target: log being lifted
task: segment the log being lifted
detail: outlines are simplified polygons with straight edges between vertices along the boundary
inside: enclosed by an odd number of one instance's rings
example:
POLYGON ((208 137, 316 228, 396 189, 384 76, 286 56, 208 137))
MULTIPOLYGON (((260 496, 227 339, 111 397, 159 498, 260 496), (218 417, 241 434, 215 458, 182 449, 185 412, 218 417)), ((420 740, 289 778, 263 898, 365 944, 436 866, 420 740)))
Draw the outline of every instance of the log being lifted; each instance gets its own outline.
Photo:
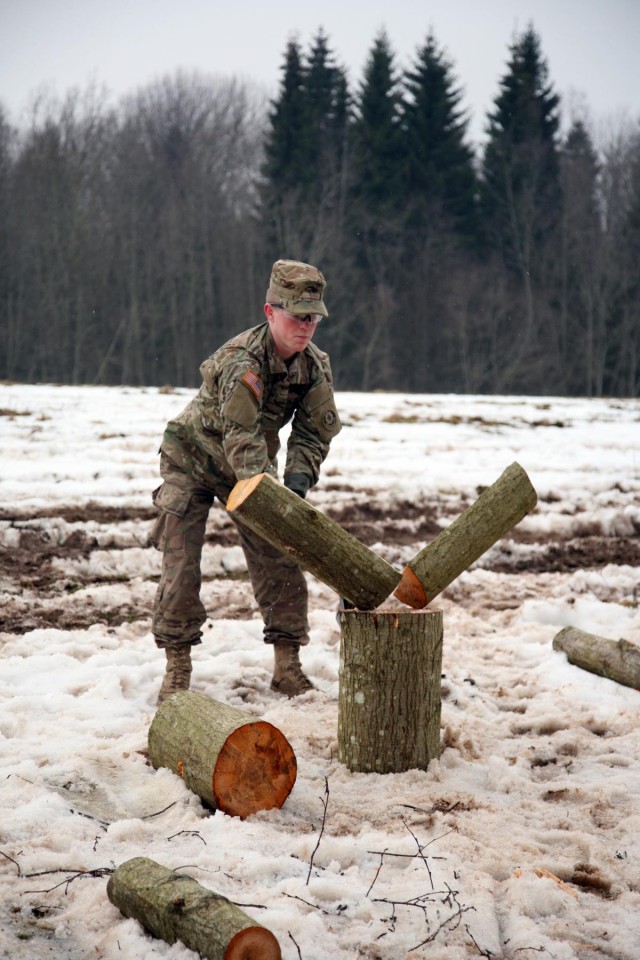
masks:
POLYGON ((429 761, 440 756, 441 676, 443 633, 442 611, 373 612, 340 610, 341 644, 339 678, 338 757, 351 771, 387 773, 427 768, 429 761))
POLYGON ((372 610, 389 597, 401 579, 401 573, 344 530, 341 526, 266 473, 237 482, 227 502, 227 511, 282 552, 290 554, 302 567, 361 609, 372 610))
POLYGON ((243 819, 259 810, 280 808, 288 796, 296 780, 297 764, 294 752, 284 735, 274 726, 240 710, 191 691, 179 691, 167 698, 159 707, 151 724, 148 735, 149 756, 154 767, 167 767, 183 778, 187 787, 195 793, 210 807, 243 819))
POLYGON ((405 569, 395 595, 400 601, 416 609, 425 607, 489 548, 533 509, 537 501, 537 494, 523 468, 515 461, 503 473, 496 482, 482 492, 478 499, 418 554, 405 569))
POLYGON ((564 627, 553 639, 552 645, 554 650, 566 653, 569 662, 586 670, 640 691, 640 646, 624 639, 615 640, 588 633, 572 627, 564 627))
POLYGON ((223 896, 203 887, 193 878, 173 871, 145 857, 138 857, 121 864, 110 877, 107 886, 107 897, 126 917, 136 919, 154 936, 172 944, 179 940, 206 960, 282 960, 280 946, 273 933, 257 923, 223 896))

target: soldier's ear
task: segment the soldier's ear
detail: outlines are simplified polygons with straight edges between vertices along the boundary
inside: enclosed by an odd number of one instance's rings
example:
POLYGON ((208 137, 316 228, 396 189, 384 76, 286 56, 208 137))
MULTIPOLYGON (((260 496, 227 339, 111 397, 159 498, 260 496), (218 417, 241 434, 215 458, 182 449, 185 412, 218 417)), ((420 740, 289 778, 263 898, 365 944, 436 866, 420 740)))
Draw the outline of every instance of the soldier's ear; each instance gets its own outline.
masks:
POLYGON ((273 307, 270 303, 264 303, 264 313, 268 321, 272 320, 274 316, 274 312, 273 307))

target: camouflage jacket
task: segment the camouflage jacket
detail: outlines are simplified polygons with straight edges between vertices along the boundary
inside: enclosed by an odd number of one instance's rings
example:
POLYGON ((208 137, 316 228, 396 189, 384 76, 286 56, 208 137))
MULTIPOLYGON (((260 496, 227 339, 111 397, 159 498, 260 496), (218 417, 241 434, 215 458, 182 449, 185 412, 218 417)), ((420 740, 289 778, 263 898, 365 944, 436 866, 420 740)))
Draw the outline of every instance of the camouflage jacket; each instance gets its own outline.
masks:
POLYGON ((285 474, 298 473, 306 475, 312 486, 317 482, 321 464, 328 452, 330 441, 342 429, 333 396, 329 357, 311 343, 287 363, 277 354, 268 323, 263 323, 230 339, 200 366, 204 384, 178 417, 168 423, 163 438, 161 450, 175 464, 224 500, 237 481, 264 472, 277 476, 277 455, 280 449, 279 430, 293 418, 287 446, 285 474))

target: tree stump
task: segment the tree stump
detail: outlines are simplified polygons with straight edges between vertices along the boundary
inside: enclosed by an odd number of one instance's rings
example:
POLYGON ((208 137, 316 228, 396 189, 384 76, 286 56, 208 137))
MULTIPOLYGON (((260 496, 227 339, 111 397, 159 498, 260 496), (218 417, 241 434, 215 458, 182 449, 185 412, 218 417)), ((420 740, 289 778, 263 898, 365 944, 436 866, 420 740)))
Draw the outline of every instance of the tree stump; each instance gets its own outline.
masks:
POLYGON ((444 530, 413 559, 404 570, 401 581, 394 594, 400 601, 416 609, 424 608, 455 579, 537 505, 537 495, 526 473, 518 463, 512 463, 494 484, 484 490, 477 501, 444 530))
POLYGON ((225 897, 203 887, 191 877, 177 873, 145 857, 138 857, 121 864, 110 877, 107 886, 107 897, 126 917, 136 919, 152 935, 172 944, 178 940, 207 960, 282 960, 280 946, 273 933, 254 921, 225 897))
POLYGON ((591 634, 572 627, 566 627, 556 634, 552 643, 553 649, 566 653, 569 662, 586 670, 635 689, 640 689, 640 646, 623 639, 614 640, 591 634))
POLYGON ((331 519, 267 474, 259 475, 237 482, 227 502, 227 511, 282 552, 290 554, 302 567, 361 609, 373 609, 388 598, 400 581, 401 574, 331 519))
POLYGON ((430 760, 440 755, 441 678, 443 623, 441 611, 406 611, 386 613, 344 610, 340 612, 341 642, 339 681, 338 757, 351 771, 384 773, 401 772, 413 768, 426 769, 430 760))
POLYGON ((149 729, 148 740, 149 756, 154 767, 167 767, 184 779, 186 785, 209 806, 242 819, 259 810, 281 807, 295 783, 297 768, 295 755, 288 741, 278 729, 266 721, 256 720, 251 715, 191 691, 179 691, 166 699, 158 709, 149 729))

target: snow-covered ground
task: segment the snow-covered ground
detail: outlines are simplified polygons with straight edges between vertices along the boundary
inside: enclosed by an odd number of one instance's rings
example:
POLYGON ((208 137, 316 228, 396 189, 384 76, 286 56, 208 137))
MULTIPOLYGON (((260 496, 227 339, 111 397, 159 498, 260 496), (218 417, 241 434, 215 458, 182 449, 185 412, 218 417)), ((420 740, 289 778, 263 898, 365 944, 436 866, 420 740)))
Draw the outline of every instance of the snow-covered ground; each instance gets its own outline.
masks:
POLYGON ((196 653, 192 688, 277 725, 294 747, 299 779, 283 807, 241 820, 207 810, 176 775, 150 767, 145 751, 164 662, 150 635, 150 612, 161 558, 146 545, 152 489, 157 485, 157 448, 165 421, 182 408, 191 391, 0 385, 0 691, 0 957, 135 960, 195 957, 185 946, 153 940, 136 921, 124 919, 105 894, 113 867, 137 855, 180 869, 232 900, 276 934, 285 960, 457 960, 474 957, 638 960, 640 951, 640 692, 570 666, 551 643, 563 625, 640 643, 640 405, 639 401, 339 393, 344 424, 310 499, 400 569, 515 459, 526 469, 539 495, 539 507, 433 602, 444 614, 442 754, 428 769, 393 775, 353 774, 337 761, 338 630, 333 591, 310 577, 312 638, 302 660, 318 690, 290 702, 270 692, 271 661, 232 526, 219 505, 212 510, 204 560, 203 596, 211 617, 196 653))

